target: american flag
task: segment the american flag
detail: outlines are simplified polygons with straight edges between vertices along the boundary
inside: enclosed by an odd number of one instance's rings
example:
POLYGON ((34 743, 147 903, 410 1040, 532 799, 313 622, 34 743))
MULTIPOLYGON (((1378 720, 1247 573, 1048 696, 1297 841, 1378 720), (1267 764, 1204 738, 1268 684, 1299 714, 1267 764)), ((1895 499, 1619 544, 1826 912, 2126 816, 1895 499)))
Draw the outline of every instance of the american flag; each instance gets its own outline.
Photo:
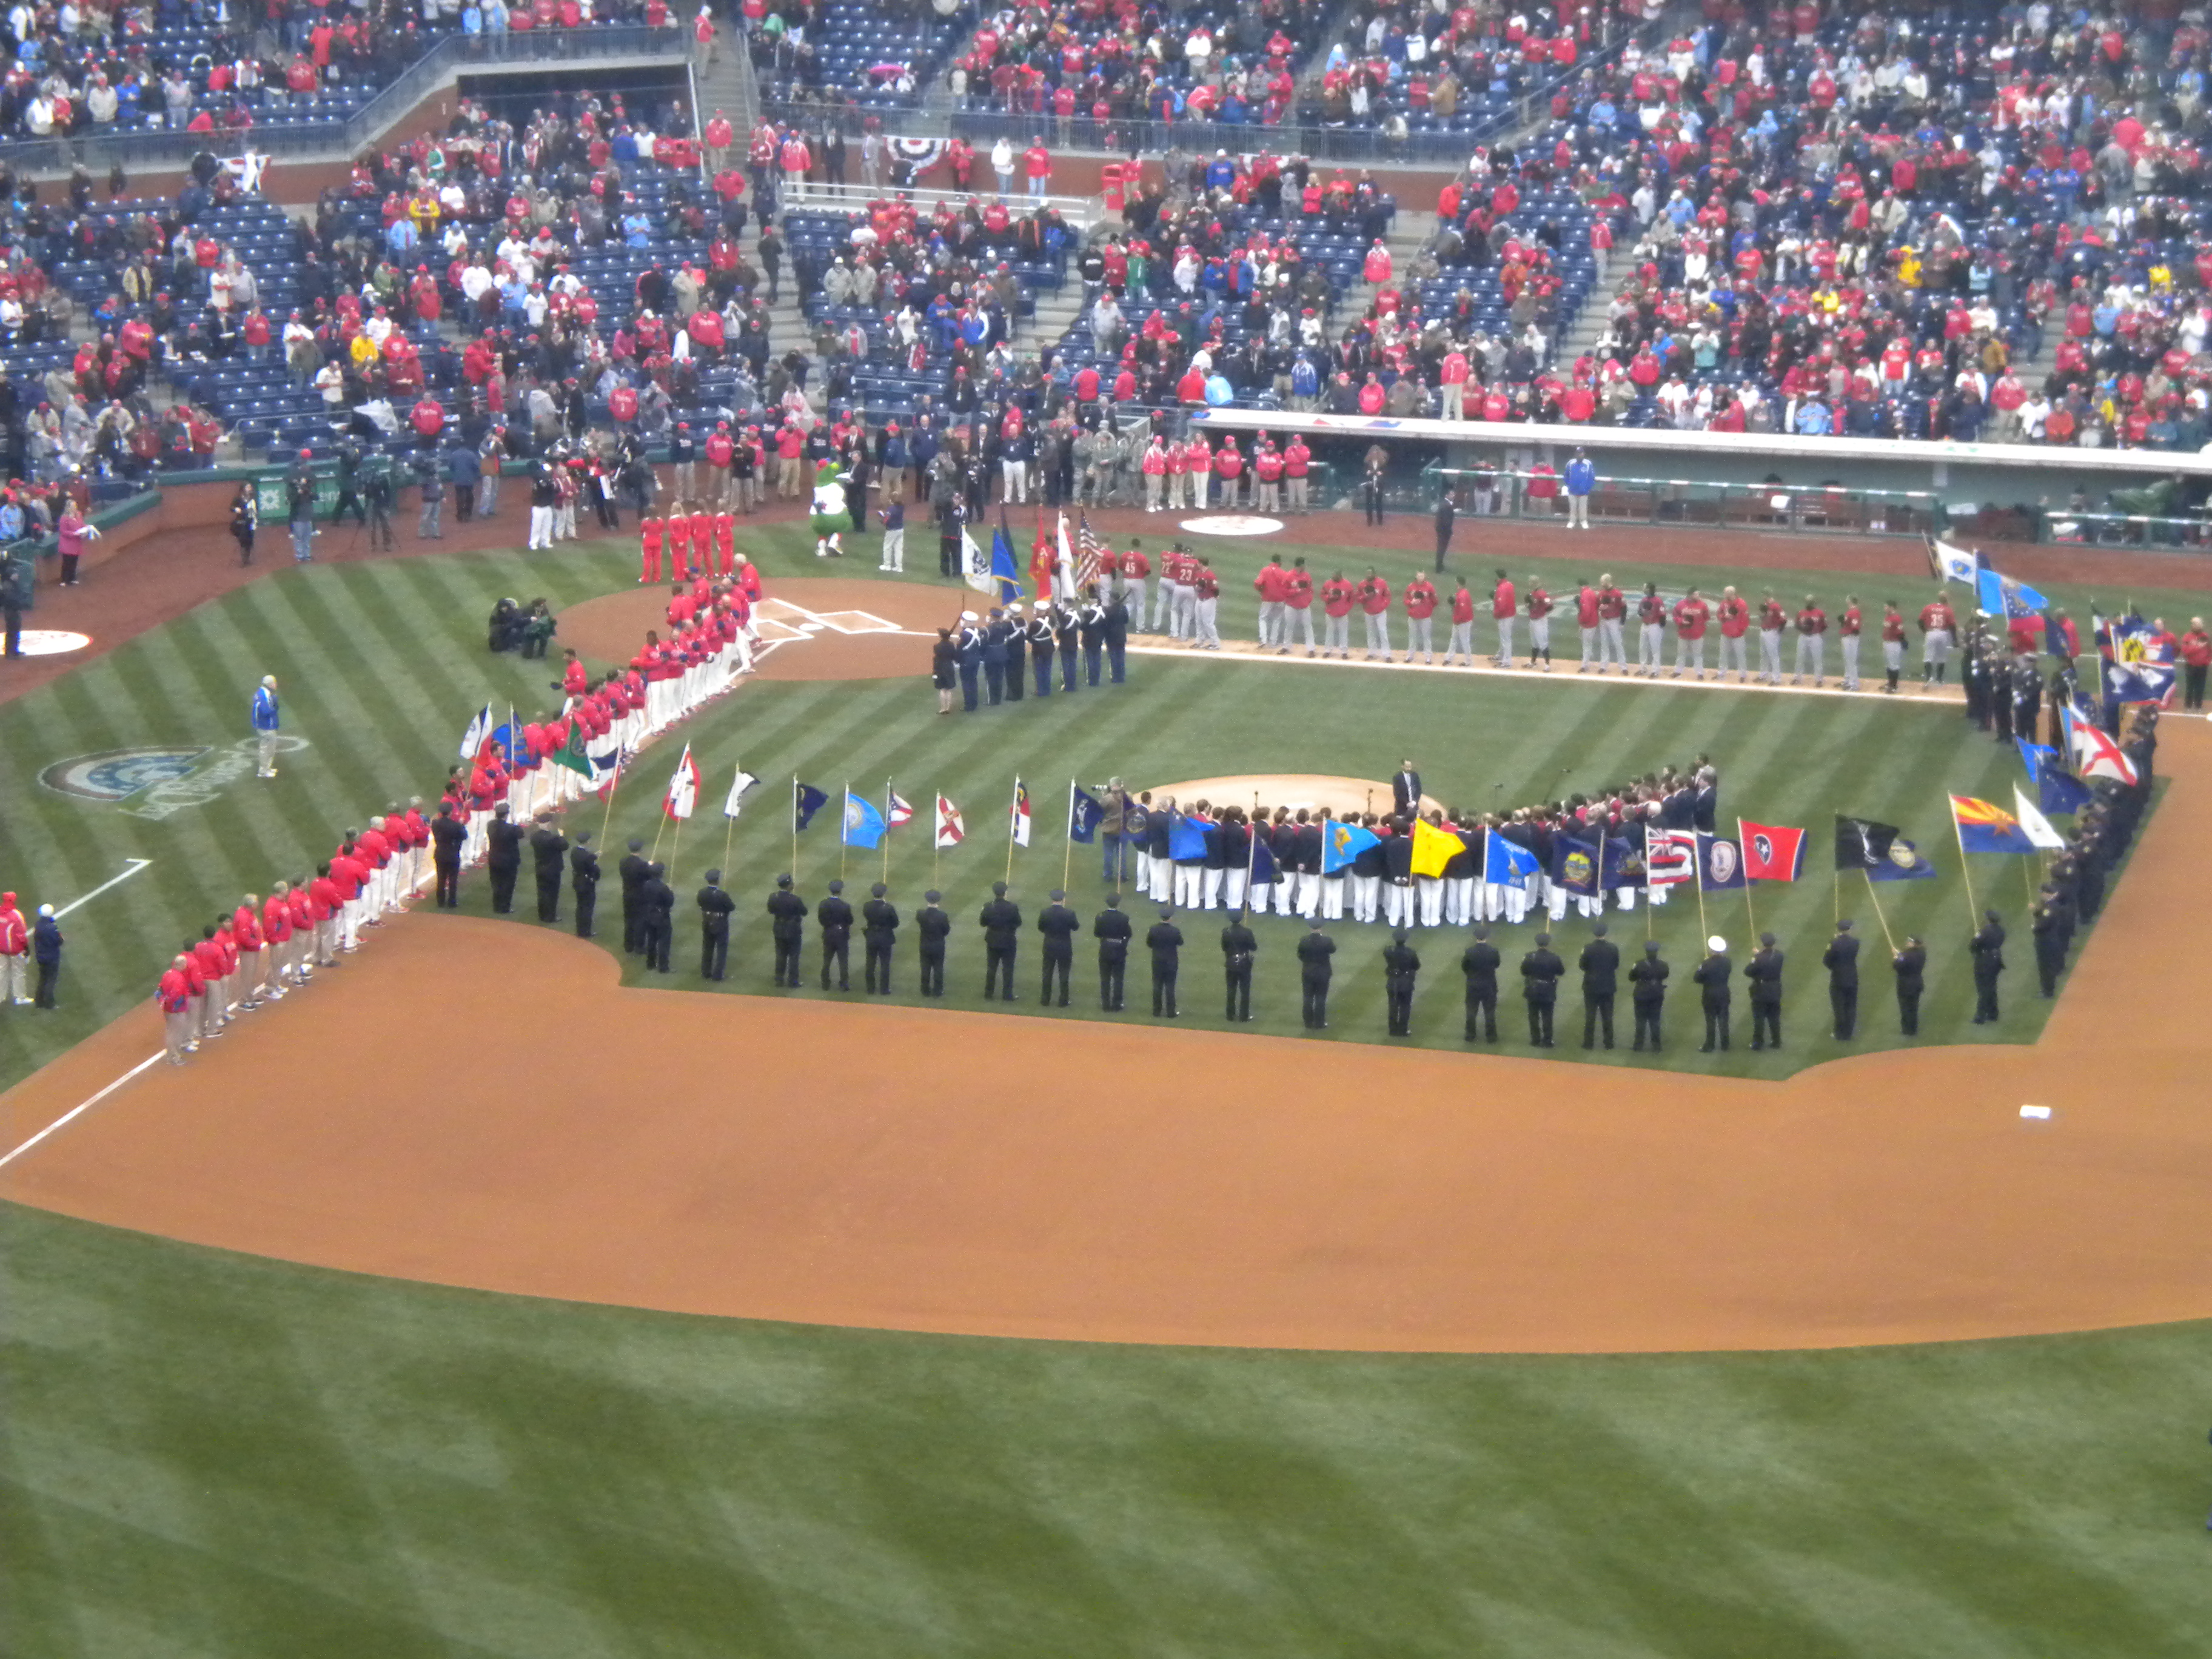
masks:
POLYGON ((1103 544, 1089 526, 1086 515, 1079 514, 1076 584, 1079 592, 1099 581, 1105 572, 1113 556, 1103 544))

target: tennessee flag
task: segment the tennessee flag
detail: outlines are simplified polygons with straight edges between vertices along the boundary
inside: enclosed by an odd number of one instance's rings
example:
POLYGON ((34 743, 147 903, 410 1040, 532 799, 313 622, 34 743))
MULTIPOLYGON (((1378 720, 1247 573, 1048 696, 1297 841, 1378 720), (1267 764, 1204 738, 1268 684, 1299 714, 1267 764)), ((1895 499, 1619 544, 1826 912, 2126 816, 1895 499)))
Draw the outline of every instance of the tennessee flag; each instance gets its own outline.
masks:
POLYGON ((2015 817, 1995 804, 1975 798, 1950 795, 1949 799, 1961 849, 1967 853, 2031 853, 2036 846, 2015 817))
POLYGON ((1459 836, 1418 819, 1413 827, 1410 872, 1416 877, 1441 877, 1450 859, 1465 850, 1465 843, 1459 836))
POLYGON ((1802 829, 1766 825, 1738 820, 1745 877, 1753 880, 1795 881, 1802 869, 1806 831, 1802 829))

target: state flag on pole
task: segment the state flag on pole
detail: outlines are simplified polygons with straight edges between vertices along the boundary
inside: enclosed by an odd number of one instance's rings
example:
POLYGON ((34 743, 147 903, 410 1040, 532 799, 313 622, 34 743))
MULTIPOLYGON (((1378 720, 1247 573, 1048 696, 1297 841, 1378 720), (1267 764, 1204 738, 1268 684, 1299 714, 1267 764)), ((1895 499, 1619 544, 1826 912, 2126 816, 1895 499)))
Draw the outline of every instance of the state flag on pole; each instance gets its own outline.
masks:
POLYGON ((726 798, 724 811, 726 817, 734 818, 739 815, 743 799, 760 781, 756 776, 740 769, 738 772, 726 798))
POLYGON ((957 845, 964 837, 964 828, 961 814, 950 799, 939 794, 935 797, 935 811, 934 848, 942 849, 957 845))
POLYGON ((1250 866, 1249 884, 1254 887, 1266 887, 1273 884, 1277 878, 1278 866, 1272 848, 1264 837, 1255 834, 1252 838, 1250 848, 1250 866))
POLYGON ((961 532, 963 579, 969 586, 996 600, 1000 590, 994 576, 991 556, 963 525, 961 532))
POLYGON ((1968 853, 2022 853, 2034 851, 2034 844, 2016 818, 1996 805, 1979 799, 1953 795, 1948 797, 1962 852, 1968 853))
POLYGON ((1766 825, 1738 820, 1746 878, 1754 880, 1795 881, 1802 870, 1806 831, 1802 829, 1766 825))
POLYGON ((1465 843, 1458 835, 1417 819, 1413 827, 1410 871, 1415 877, 1440 877, 1451 859, 1465 850, 1465 843))
POLYGON ((1656 888, 1690 884, 1696 878, 1697 836, 1695 830, 1648 830, 1646 835, 1647 885, 1656 888))
POLYGON ((887 789, 887 821, 889 828, 897 828, 909 822, 915 815, 913 807, 902 798, 887 789))
POLYGON ((460 741, 459 751, 459 759, 474 760, 492 728, 492 707, 487 702, 471 720, 460 741))
POLYGON ((2066 844, 2064 839, 2035 805, 2028 801, 2016 784, 2014 787, 2014 810, 2021 831, 2038 850, 2063 850, 2066 844))
POLYGON ((1025 785, 1017 778, 1010 814, 1012 835, 1015 845, 1025 848, 1030 844, 1031 812, 1030 805, 1025 785))
POLYGON ((686 819, 692 815, 699 793, 700 775, 688 744, 683 752, 664 800, 664 810, 667 817, 678 820, 686 819))
POLYGON ((793 790, 794 829, 801 831, 808 827, 813 817, 827 802, 828 798, 823 792, 794 779, 793 790))
POLYGON ((1698 832, 1698 884, 1706 892, 1742 890, 1747 884, 1741 847, 1737 840, 1705 832, 1698 832))
POLYGON ((842 841, 845 845, 872 849, 878 846, 888 827, 881 813, 863 798, 852 794, 848 789, 846 795, 843 816, 842 841))
POLYGON ((2062 707, 2062 713, 2077 775, 2082 778, 2104 777, 2130 787, 2136 783, 2140 776, 2134 763, 2106 732, 2071 709, 2062 707))
POLYGON ((1366 848, 1378 844, 1380 838, 1371 831, 1334 817, 1323 824, 1322 874, 1332 874, 1350 866, 1366 848))
POLYGON ((1169 841, 1169 855, 1171 860, 1181 862, 1205 858, 1207 849, 1206 831, 1213 827, 1211 822, 1201 817, 1178 812, 1171 815, 1169 841))
POLYGON ((1598 894, 1601 872, 1599 849, 1595 844, 1577 838, 1561 836, 1555 839, 1551 877, 1554 884, 1577 896, 1590 897, 1598 894))
POLYGON ((1484 880, 1492 885, 1516 885, 1541 872, 1540 863, 1533 851, 1492 830, 1486 831, 1484 880))
POLYGON ((1071 783, 1070 821, 1070 838, 1078 843, 1092 844, 1104 814, 1104 806, 1097 799, 1079 786, 1071 783))

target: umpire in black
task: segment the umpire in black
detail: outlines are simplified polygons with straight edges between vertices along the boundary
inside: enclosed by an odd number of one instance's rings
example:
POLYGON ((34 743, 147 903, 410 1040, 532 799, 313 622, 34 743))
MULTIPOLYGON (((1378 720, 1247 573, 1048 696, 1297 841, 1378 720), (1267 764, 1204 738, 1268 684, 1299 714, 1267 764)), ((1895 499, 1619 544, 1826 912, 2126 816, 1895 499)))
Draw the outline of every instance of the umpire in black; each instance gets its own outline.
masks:
POLYGON ((704 884, 696 895, 696 904, 701 915, 702 935, 702 977, 718 982, 725 979, 730 917, 735 908, 734 900, 720 886, 721 871, 711 869, 705 873, 704 884))
POLYGON ((1121 911, 1119 895, 1109 895, 1105 908, 1095 917, 1092 933, 1099 942, 1099 965, 1102 1011, 1121 1012, 1124 1005, 1124 984, 1127 953, 1134 930, 1129 918, 1121 911))
POLYGON ((1831 1000, 1834 1018, 1834 1035, 1838 1041, 1850 1041, 1854 1037, 1857 1003, 1859 940, 1852 933, 1853 921, 1846 918, 1837 922, 1837 932, 1823 955, 1822 964, 1828 970, 1831 1000))
POLYGON ((1477 1041, 1479 1018, 1483 1040, 1494 1044, 1498 1040, 1496 1016, 1498 991, 1497 975, 1502 959, 1499 951, 1491 942, 1487 925, 1477 926, 1473 941, 1462 954, 1461 965, 1465 981, 1465 1042, 1477 1041))
POLYGON ((1257 947, 1256 936, 1246 923, 1245 914, 1241 908, 1233 913, 1229 924, 1223 928, 1220 938, 1224 957, 1226 999, 1225 1019, 1231 1023, 1248 1023, 1251 1020, 1250 1000, 1253 966, 1257 947))
POLYGON ((1662 1050, 1662 1033, 1663 1006, 1670 967, 1661 957, 1661 942, 1653 938, 1644 941, 1643 959, 1629 968, 1634 1026, 1633 1051, 1644 1051, 1648 1036, 1650 1052, 1657 1053, 1662 1050))
POLYGON ((1068 1006, 1073 937, 1079 927, 1079 916, 1065 904, 1065 891, 1053 889, 1049 896, 1050 902, 1040 915, 1038 927, 1042 938, 1043 973, 1040 1006, 1049 1006, 1053 1000, 1053 984, 1056 973, 1059 982, 1058 1006, 1068 1006))
POLYGON ((1558 981, 1564 975, 1565 962, 1551 949, 1551 935, 1542 932, 1535 936, 1534 948, 1524 955, 1521 966, 1532 1047, 1554 1048, 1554 1018, 1558 981))
POLYGON ((990 1000, 996 995, 1008 1002, 1015 1000, 1014 967, 1021 921, 1019 907, 1006 898, 1006 885, 1003 881, 992 884, 993 898, 981 908, 978 920, 984 932, 987 957, 985 1000, 990 1000))
POLYGON ((896 934, 901 921, 897 909, 887 901, 887 884, 878 882, 872 886, 870 897, 861 907, 860 917, 864 945, 864 988, 870 994, 888 994, 891 988, 891 968, 896 934))
POLYGON ((1993 908, 1984 911, 1984 924, 1970 942, 1977 1007, 1972 1024, 1995 1023, 1999 1018, 1997 992, 1998 980, 2005 967, 2002 949, 2007 935, 1997 911, 1993 908))
POLYGON ((538 919, 542 923, 557 923, 560 890, 568 843, 566 837, 552 826, 543 824, 532 830, 528 838, 534 862, 538 919))
POLYGON ((771 930, 775 950, 775 982, 780 987, 797 988, 799 981, 800 950, 807 908, 803 899, 793 890, 793 877, 785 873, 777 878, 777 890, 768 898, 766 908, 771 920, 771 930))
POLYGON ((569 854, 571 888, 574 901, 575 935, 581 939, 593 937, 596 891, 600 875, 597 852, 590 847, 591 831, 580 831, 569 854))
POLYGON ((1590 1050, 1601 1027, 1604 1048, 1613 1048, 1613 1015, 1617 987, 1620 957, 1619 948, 1607 936, 1607 925, 1600 921, 1592 926, 1593 939, 1582 951, 1578 959, 1585 1012, 1585 1027, 1582 1047, 1590 1050))
POLYGON ((1402 927, 1394 932, 1391 943, 1383 949, 1388 1036, 1409 1036, 1411 1011, 1420 964, 1419 955, 1408 945, 1408 934, 1402 927))
POLYGON ((1302 991, 1302 1020, 1305 1030, 1327 1030, 1328 1003, 1333 972, 1331 959, 1336 949, 1335 942, 1325 933, 1321 918, 1309 919, 1309 933, 1297 944, 1302 991))
POLYGON ((623 948, 626 954, 638 954, 642 949, 641 932, 642 915, 640 894, 650 865, 642 855, 644 842, 634 837, 628 843, 628 853, 617 864, 617 872, 622 884, 623 948))

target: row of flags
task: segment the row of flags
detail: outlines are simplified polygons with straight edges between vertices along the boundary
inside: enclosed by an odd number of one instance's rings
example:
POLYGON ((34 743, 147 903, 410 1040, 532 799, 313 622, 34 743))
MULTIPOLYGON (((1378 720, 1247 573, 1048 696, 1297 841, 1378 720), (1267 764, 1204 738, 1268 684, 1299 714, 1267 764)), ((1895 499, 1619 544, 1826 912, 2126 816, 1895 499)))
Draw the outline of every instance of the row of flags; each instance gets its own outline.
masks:
MULTIPOLYGON (((1028 566, 1029 593, 1042 602, 1055 592, 1055 571, 1066 573, 1077 593, 1100 580, 1107 571, 1113 556, 1088 525, 1087 515, 1079 514, 1072 539, 1067 514, 1060 512, 1053 532, 1048 534, 1041 513, 1028 566)), ((988 553, 963 526, 963 577, 968 586, 1002 605, 1025 595, 1003 506, 988 553)))
MULTIPOLYGON (((2093 617, 2093 636, 2099 653, 2102 696, 2107 704, 2151 703, 2163 708, 2172 702, 2178 675, 2178 641, 2139 616, 2131 613, 2117 617, 2093 617)), ((2047 651, 2071 658, 2078 643, 2069 623, 2054 622, 2047 614, 2051 602, 2031 586, 1998 572, 1984 553, 1929 537, 1926 545, 1931 574, 1946 583, 1955 582, 1972 589, 1979 614, 2010 623, 2033 617, 2044 632, 2047 651)))

